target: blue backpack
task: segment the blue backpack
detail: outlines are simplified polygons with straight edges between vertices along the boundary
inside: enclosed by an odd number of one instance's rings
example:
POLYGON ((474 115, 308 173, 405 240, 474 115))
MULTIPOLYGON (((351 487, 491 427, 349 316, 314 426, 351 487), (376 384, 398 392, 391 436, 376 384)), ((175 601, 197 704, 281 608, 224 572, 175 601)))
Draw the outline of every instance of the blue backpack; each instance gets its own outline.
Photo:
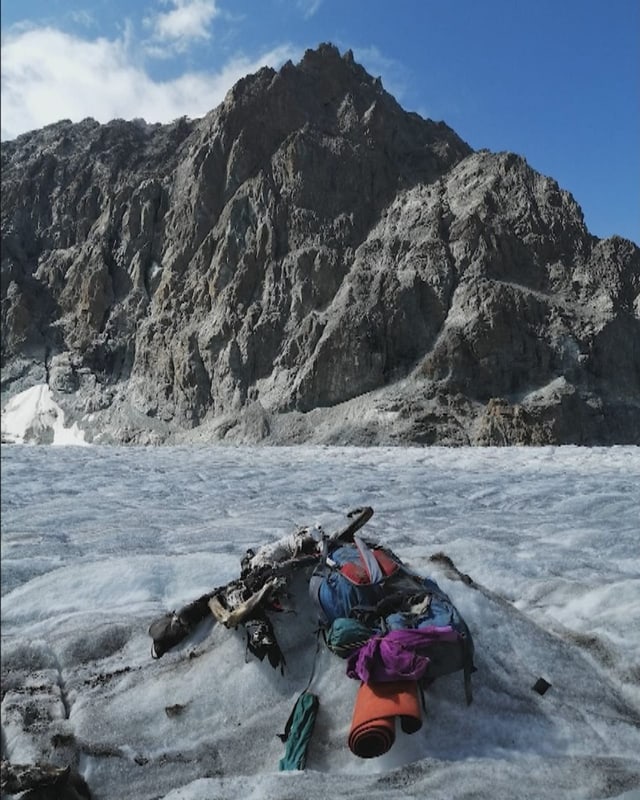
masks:
POLYGON ((375 561, 375 567, 368 569, 357 544, 341 544, 327 555, 323 563, 317 567, 310 579, 310 592, 318 610, 320 623, 327 627, 337 619, 363 614, 375 608, 386 595, 385 581, 400 569, 400 562, 395 556, 380 548, 366 548, 375 561))
POLYGON ((325 556, 312 574, 309 585, 310 594, 317 610, 320 624, 326 630, 325 639, 332 650, 343 658, 361 645, 367 629, 371 636, 384 634, 394 630, 449 626, 459 634, 456 642, 433 642, 427 653, 430 661, 425 680, 428 684, 437 677, 461 670, 464 674, 467 704, 471 702, 471 673, 476 670, 473 664, 474 644, 469 628, 449 596, 431 579, 423 577, 412 571, 390 550, 374 545, 369 545, 356 536, 353 544, 340 543, 325 556))

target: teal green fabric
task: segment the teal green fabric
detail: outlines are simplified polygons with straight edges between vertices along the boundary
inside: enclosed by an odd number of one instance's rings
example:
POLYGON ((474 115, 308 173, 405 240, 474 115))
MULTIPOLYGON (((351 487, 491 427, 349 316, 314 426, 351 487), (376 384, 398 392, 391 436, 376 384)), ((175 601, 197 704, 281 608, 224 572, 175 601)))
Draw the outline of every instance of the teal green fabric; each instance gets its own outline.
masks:
POLYGON ((295 770, 303 770, 305 766, 308 746, 312 735, 319 706, 319 700, 316 694, 304 691, 297 699, 285 728, 285 733, 281 735, 282 740, 286 742, 286 751, 279 764, 280 771, 295 770))
POLYGON ((342 658, 346 658, 355 650, 362 646, 374 635, 375 631, 357 620, 352 618, 338 617, 332 624, 326 634, 326 641, 327 645, 334 653, 342 658))

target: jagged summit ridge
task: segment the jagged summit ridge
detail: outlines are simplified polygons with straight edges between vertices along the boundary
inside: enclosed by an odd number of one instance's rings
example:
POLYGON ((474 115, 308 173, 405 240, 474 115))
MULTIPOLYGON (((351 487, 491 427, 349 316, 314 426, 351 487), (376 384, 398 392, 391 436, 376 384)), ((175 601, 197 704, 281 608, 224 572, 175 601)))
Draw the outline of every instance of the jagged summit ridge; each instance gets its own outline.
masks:
POLYGON ((2 146, 2 352, 4 397, 38 382, 48 382, 68 417, 98 440, 153 442, 201 439, 236 441, 382 443, 450 443, 640 442, 639 251, 630 241, 591 237, 573 197, 512 153, 475 152, 447 126, 406 112, 348 53, 325 44, 277 71, 267 68, 236 83, 220 106, 201 119, 156 126, 118 120, 107 124, 61 122, 2 146))

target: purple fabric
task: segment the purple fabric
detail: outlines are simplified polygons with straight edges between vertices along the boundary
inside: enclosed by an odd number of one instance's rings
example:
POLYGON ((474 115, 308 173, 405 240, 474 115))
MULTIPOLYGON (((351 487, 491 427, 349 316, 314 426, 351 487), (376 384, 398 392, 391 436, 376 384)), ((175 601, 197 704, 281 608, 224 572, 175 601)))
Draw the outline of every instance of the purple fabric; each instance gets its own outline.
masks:
POLYGON ((347 662, 347 676, 367 682, 386 682, 398 680, 418 680, 423 677, 430 663, 428 655, 430 645, 441 641, 454 642, 459 639, 459 635, 451 626, 441 627, 430 626, 426 628, 393 630, 382 636, 374 636, 350 656, 347 662))

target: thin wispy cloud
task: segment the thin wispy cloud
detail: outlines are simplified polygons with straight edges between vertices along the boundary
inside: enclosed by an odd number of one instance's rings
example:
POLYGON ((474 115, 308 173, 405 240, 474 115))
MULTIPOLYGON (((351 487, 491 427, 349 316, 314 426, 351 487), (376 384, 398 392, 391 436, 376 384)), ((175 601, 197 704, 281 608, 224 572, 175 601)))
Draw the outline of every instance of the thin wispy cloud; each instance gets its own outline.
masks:
POLYGON ((88 28, 97 26, 96 20, 93 14, 86 10, 82 9, 83 10, 75 10, 70 13, 70 17, 74 23, 88 28))
POLYGON ((321 6, 323 1, 324 0, 297 0, 297 8, 301 11, 304 18, 308 19, 314 16, 321 6))
POLYGON ((2 139, 10 139, 26 131, 66 118, 77 121, 90 116, 103 123, 115 118, 143 118, 149 122, 168 122, 181 116, 200 117, 219 104, 231 86, 245 75, 265 66, 279 67, 284 61, 297 55, 289 46, 283 45, 251 57, 237 55, 212 72, 185 72, 173 79, 161 81, 152 78, 136 54, 137 49, 130 27, 117 39, 98 38, 90 40, 51 27, 13 30, 3 36, 1 75, 2 139))

